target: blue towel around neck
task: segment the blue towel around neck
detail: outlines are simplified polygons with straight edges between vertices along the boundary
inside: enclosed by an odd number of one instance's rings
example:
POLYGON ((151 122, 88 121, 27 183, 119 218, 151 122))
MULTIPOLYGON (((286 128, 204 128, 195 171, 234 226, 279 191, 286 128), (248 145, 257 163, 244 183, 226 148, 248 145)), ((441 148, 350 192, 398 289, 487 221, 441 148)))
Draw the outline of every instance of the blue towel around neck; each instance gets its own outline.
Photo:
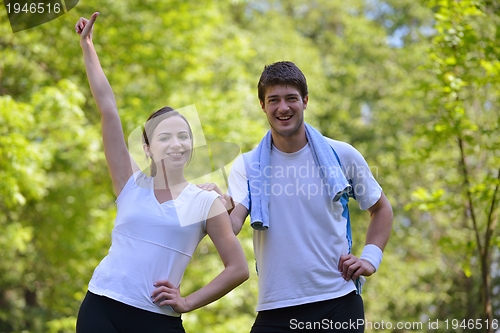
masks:
MULTIPOLYGON (((256 230, 267 230, 269 227, 269 201, 270 203, 269 191, 264 190, 265 186, 270 187, 272 172, 270 167, 272 143, 271 133, 269 130, 256 149, 250 154, 244 154, 245 165, 248 182, 248 188, 250 200, 250 212, 251 226, 256 230)), ((319 169, 321 178, 327 187, 331 200, 338 201, 343 194, 351 191, 351 186, 342 172, 340 162, 335 152, 323 135, 309 124, 305 123, 306 137, 311 148, 315 164, 319 169)))

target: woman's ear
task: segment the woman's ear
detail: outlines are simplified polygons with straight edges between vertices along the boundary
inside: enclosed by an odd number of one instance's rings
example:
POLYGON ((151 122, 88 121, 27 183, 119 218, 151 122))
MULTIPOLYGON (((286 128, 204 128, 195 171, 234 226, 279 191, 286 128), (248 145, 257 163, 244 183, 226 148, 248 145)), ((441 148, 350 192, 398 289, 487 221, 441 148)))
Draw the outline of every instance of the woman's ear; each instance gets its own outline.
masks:
POLYGON ((143 149, 145 153, 146 156, 151 158, 152 157, 152 153, 150 152, 149 145, 148 145, 144 143, 143 145, 143 149))

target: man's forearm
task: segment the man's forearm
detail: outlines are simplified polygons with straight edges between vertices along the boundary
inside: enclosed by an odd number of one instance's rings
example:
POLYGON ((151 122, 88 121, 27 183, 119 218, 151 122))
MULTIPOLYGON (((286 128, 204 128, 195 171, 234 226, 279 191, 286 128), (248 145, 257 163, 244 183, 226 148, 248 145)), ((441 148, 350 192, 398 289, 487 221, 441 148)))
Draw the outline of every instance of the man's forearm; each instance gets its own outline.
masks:
POLYGON ((231 212, 230 217, 233 230, 234 234, 238 235, 241 230, 246 218, 248 215, 248 211, 246 207, 236 202, 234 208, 231 212))

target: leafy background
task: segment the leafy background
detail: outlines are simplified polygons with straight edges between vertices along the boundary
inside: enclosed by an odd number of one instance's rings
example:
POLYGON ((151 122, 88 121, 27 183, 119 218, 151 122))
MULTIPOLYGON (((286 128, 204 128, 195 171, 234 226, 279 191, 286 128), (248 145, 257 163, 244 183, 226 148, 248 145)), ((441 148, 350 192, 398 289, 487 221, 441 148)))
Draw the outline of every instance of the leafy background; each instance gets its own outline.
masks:
MULTIPOLYGON (((394 229, 379 272, 368 280, 364 293, 367 322, 418 323, 440 322, 437 332, 468 332, 473 326, 445 327, 444 320, 500 319, 500 234, 498 228, 500 145, 500 5, 497 1, 419 0, 313 0, 130 1, 82 0, 71 12, 43 25, 13 34, 5 10, 0 13, 0 332, 74 332, 76 314, 93 270, 108 249, 115 211, 114 196, 102 152, 99 117, 87 83, 78 38, 73 27, 78 18, 100 10, 94 33, 94 43, 115 93, 127 136, 153 111, 166 104, 178 108, 195 104, 207 142, 223 141, 238 144, 244 153, 256 145, 268 127, 257 100, 256 83, 264 65, 281 60, 293 60, 304 72, 309 82, 310 100, 305 119, 330 137, 351 143, 365 156, 395 210, 394 229)), ((245 250, 252 274, 249 280, 221 300, 183 316, 187 332, 247 332, 254 321, 257 290, 250 227, 246 226, 239 238, 245 250)), ((202 286, 222 268, 213 246, 206 239, 200 245, 184 277, 181 290, 186 293, 202 286)), ((355 253, 361 253, 369 216, 351 202, 355 253)), ((384 328, 379 332, 409 332, 417 329, 384 328)))

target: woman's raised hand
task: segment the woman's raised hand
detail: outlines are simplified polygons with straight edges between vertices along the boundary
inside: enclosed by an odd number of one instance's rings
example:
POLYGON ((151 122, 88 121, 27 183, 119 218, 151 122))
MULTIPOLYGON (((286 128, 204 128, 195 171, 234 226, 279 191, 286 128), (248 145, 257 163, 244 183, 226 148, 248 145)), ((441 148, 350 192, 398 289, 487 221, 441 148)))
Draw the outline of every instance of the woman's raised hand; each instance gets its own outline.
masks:
POLYGON ((83 40, 87 39, 91 41, 92 40, 92 36, 93 26, 95 21, 97 17, 100 13, 95 11, 89 19, 88 19, 81 17, 76 24, 75 27, 76 32, 81 36, 81 40, 83 40))

